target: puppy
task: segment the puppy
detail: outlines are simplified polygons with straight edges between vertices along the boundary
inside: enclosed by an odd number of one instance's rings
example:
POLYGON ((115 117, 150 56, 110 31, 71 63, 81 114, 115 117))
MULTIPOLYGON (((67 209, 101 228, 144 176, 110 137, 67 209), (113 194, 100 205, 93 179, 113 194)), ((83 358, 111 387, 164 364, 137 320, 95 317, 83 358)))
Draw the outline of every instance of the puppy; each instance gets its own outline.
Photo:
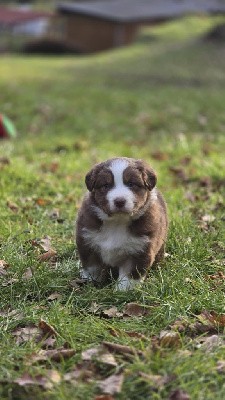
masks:
POLYGON ((130 158, 121 157, 111 159, 96 165, 88 173, 85 180, 88 192, 84 198, 78 214, 76 225, 76 243, 82 266, 81 274, 83 278, 98 283, 104 283, 109 275, 117 280, 117 289, 122 290, 132 289, 136 284, 145 279, 148 268, 163 257, 168 225, 166 204, 162 196, 155 186, 157 180, 156 175, 152 168, 143 161, 130 158))

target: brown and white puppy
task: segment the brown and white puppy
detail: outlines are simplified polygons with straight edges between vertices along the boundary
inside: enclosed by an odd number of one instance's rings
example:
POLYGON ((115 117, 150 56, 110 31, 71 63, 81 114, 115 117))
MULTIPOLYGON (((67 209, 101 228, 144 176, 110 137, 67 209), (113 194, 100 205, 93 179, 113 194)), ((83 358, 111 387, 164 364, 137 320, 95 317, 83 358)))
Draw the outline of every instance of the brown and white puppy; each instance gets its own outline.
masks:
POLYGON ((145 278, 147 270, 154 262, 159 260, 163 257, 168 225, 166 205, 162 196, 155 186, 157 178, 153 169, 141 160, 123 157, 111 159, 96 165, 86 176, 86 186, 89 191, 83 200, 78 216, 76 227, 76 242, 82 266, 82 277, 97 283, 105 282, 108 274, 117 279, 117 289, 122 290, 131 289, 137 283, 145 278))

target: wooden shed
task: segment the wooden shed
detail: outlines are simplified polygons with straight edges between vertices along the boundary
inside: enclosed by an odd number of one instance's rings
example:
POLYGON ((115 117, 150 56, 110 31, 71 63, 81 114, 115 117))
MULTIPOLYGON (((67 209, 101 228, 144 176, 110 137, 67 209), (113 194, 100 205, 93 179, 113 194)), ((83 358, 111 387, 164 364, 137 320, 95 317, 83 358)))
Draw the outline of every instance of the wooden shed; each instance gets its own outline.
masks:
POLYGON ((59 4, 51 28, 50 34, 58 40, 64 40, 68 46, 84 53, 91 53, 129 44, 133 42, 138 29, 143 23, 155 23, 174 18, 181 14, 181 10, 174 6, 174 1, 167 0, 170 6, 165 8, 165 0, 113 0, 101 1, 97 1, 73 2, 59 4))
POLYGON ((91 0, 93 1, 63 2, 57 6, 56 13, 52 21, 51 28, 49 33, 51 37, 63 42, 69 47, 80 52, 88 53, 106 50, 115 47, 127 45, 132 43, 139 27, 144 24, 153 24, 178 18, 188 13, 200 13, 204 12, 209 13, 221 11, 221 0, 109 0, 105 1, 99 0, 91 0))

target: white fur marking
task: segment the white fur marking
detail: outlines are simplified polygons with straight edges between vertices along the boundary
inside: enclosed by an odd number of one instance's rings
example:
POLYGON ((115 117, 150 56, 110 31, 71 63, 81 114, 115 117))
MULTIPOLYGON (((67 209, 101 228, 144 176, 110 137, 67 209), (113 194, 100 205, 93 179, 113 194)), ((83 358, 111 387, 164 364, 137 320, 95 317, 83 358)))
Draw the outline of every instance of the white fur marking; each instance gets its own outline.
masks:
POLYGON ((94 212, 100 220, 104 221, 108 219, 109 217, 101 208, 93 205, 91 206, 94 212))
POLYGON ((118 159, 114 161, 113 161, 110 167, 111 172, 112 171, 114 178, 114 187, 107 193, 106 197, 109 203, 110 209, 112 211, 116 211, 116 206, 115 208, 114 200, 117 198, 124 198, 126 201, 124 208, 125 212, 132 213, 134 206, 135 197, 133 192, 124 184, 123 179, 123 174, 124 170, 128 167, 129 164, 128 161, 122 159, 118 159))
POLYGON ((116 216, 103 221, 103 224, 99 231, 94 230, 90 230, 83 228, 82 234, 84 238, 91 247, 96 250, 100 251, 101 257, 104 263, 111 266, 118 266, 127 256, 139 253, 144 251, 145 245, 148 243, 149 239, 147 236, 137 237, 132 235, 128 230, 127 226, 129 217, 126 215, 123 216, 119 215, 114 215, 116 216))
POLYGON ((156 202, 158 198, 157 193, 156 187, 154 188, 153 188, 150 194, 150 198, 152 203, 156 202))
POLYGON ((131 267, 129 259, 124 265, 119 268, 119 276, 118 281, 116 285, 116 289, 122 291, 130 290, 138 286, 144 279, 144 277, 143 277, 139 279, 135 280, 129 277, 130 271, 131 273, 131 267))

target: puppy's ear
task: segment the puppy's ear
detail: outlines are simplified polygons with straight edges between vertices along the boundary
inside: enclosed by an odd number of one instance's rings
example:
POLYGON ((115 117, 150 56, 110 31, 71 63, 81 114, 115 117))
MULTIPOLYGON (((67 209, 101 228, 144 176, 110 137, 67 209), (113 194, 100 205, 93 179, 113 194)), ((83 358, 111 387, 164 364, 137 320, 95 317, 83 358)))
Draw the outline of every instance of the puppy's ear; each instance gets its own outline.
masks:
POLYGON ((91 192, 94 188, 95 183, 96 179, 96 177, 95 168, 94 168, 88 172, 85 178, 85 182, 87 189, 91 192))
POLYGON ((137 168, 141 171, 142 175, 142 178, 146 187, 147 188, 151 191, 155 186, 157 181, 157 177, 155 171, 145 162, 141 160, 137 160, 136 165, 137 163, 137 168))
POLYGON ((103 163, 99 163, 101 164, 96 164, 87 174, 85 178, 85 181, 87 188, 90 192, 93 191, 98 174, 100 171, 102 167, 103 163))

